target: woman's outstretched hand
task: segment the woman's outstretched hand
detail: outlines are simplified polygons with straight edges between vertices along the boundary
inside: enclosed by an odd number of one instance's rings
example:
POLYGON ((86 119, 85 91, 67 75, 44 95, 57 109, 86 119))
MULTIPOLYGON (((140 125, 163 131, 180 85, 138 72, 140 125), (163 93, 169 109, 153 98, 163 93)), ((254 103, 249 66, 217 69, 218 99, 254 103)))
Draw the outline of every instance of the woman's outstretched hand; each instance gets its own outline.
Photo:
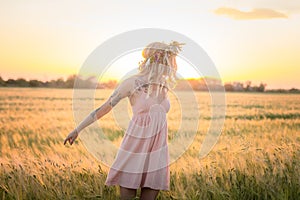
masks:
POLYGON ((76 129, 75 129, 70 133, 69 134, 64 141, 64 146, 68 141, 70 145, 72 145, 78 136, 78 133, 76 129))

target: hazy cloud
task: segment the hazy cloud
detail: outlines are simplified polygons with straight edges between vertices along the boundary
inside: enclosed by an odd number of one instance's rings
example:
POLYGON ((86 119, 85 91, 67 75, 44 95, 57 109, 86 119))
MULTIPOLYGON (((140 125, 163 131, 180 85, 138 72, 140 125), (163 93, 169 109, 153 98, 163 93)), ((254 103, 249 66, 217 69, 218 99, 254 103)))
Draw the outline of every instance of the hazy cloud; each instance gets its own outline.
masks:
POLYGON ((282 18, 288 18, 288 15, 286 14, 275 10, 263 8, 259 8, 253 9, 250 11, 242 11, 234 8, 224 7, 220 7, 214 11, 215 14, 220 15, 225 15, 231 18, 238 20, 242 20, 261 19, 282 18))

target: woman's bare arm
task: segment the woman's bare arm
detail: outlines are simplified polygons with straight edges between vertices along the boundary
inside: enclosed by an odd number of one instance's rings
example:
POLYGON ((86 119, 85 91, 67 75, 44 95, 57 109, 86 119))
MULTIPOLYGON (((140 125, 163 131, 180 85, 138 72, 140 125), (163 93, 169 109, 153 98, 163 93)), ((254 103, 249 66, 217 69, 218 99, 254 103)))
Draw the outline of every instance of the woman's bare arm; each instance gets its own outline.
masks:
POLYGON ((101 118, 112 110, 112 109, 122 98, 127 97, 120 93, 119 89, 118 89, 114 91, 114 92, 104 104, 103 104, 98 108, 89 114, 86 119, 79 124, 76 129, 78 133, 86 127, 93 123, 95 121, 96 121, 101 118))
POLYGON ((122 83, 118 86, 118 87, 108 99, 107 101, 98 108, 89 114, 72 132, 68 135, 64 141, 64 145, 68 142, 72 145, 75 140, 78 136, 79 133, 85 128, 105 115, 112 110, 112 109, 122 98, 127 97, 130 95, 131 88, 130 85, 130 81, 126 80, 122 83))

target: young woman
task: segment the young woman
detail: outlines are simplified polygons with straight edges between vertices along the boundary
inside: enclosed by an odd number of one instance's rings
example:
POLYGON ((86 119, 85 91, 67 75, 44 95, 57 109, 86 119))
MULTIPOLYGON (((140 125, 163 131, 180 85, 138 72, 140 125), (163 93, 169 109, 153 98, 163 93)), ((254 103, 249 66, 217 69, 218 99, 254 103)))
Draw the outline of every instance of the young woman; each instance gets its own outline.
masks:
POLYGON ((170 108, 170 104, 167 94, 169 90, 175 86, 177 66, 176 61, 176 57, 181 49, 181 44, 177 42, 173 42, 169 44, 159 42, 155 42, 146 46, 142 52, 144 59, 139 66, 139 73, 128 78, 120 83, 113 93, 104 104, 92 112, 65 138, 64 145, 68 142, 72 145, 80 131, 105 115, 122 99, 126 97, 129 98, 133 113, 132 118, 126 131, 114 162, 110 169, 105 185, 120 185, 121 199, 131 199, 135 197, 137 189, 141 187, 141 195, 140 199, 155 199, 160 190, 169 190, 169 169, 168 164, 169 160, 167 140, 167 123, 166 114, 170 108))

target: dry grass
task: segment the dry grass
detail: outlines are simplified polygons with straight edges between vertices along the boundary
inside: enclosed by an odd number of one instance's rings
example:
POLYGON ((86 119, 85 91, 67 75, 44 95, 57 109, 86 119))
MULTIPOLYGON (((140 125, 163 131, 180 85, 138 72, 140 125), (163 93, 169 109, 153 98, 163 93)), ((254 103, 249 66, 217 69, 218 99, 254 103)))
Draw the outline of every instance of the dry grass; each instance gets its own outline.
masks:
MULTIPOLYGON (((222 135, 213 150, 204 159, 199 159, 199 150, 210 124, 211 102, 208 93, 196 93, 201 114, 196 137, 188 150, 176 162, 171 165, 171 190, 160 192, 158 199, 298 199, 300 194, 300 95, 283 94, 229 93, 226 99, 226 119, 222 135)), ((64 137, 75 127, 72 109, 72 90, 61 89, 0 88, 0 161, 1 165, 0 176, 0 198, 5 199, 117 199, 119 195, 118 187, 108 187, 104 185, 108 169, 86 150, 82 142, 78 141, 72 146, 63 146, 64 137)), ((197 122, 196 118, 188 117, 191 110, 181 112, 176 97, 171 95, 172 107, 168 115, 169 125, 170 142, 177 137, 176 132, 180 127, 180 123, 184 124, 183 133, 188 135, 193 133, 192 125, 197 122)), ((120 143, 125 124, 119 123, 114 120, 116 112, 112 112, 98 122, 106 135, 116 146, 120 143)), ((111 91, 98 90, 95 96, 95 104, 100 105, 109 95, 111 91)))

